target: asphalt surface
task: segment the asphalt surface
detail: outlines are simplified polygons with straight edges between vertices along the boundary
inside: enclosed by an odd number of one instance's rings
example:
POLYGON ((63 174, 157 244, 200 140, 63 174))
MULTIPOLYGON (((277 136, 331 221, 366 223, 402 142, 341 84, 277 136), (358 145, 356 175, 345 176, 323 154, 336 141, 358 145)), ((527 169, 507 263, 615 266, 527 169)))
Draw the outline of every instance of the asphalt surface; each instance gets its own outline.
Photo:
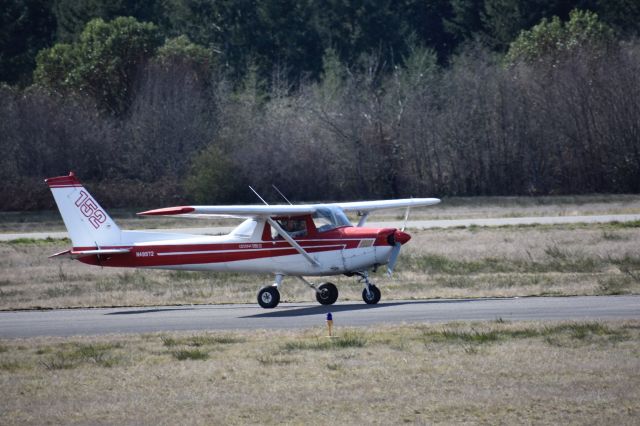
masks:
POLYGON ((129 308, 69 309, 42 311, 26 311, 0 312, 0 338, 25 338, 39 336, 63 336, 198 330, 290 329, 324 326, 327 312, 332 312, 335 326, 367 326, 379 324, 432 323, 457 321, 518 320, 569 320, 582 321, 640 319, 640 296, 590 296, 584 297, 545 297, 432 300, 382 302, 377 305, 367 305, 362 302, 347 302, 326 306, 310 303, 282 304, 271 310, 265 310, 255 305, 206 305, 129 308))
MULTIPOLYGON (((600 223, 636 221, 640 219, 640 214, 620 214, 618 215, 559 216, 544 217, 485 218, 444 220, 409 220, 406 224, 406 228, 415 229, 448 228, 476 226, 504 226, 542 224, 600 223)), ((229 233, 234 227, 208 227, 205 228, 148 229, 144 231, 170 233, 183 233, 201 235, 217 235, 229 233)), ((41 239, 52 238, 57 239, 69 237, 67 232, 36 232, 32 233, 0 233, 0 241, 7 241, 24 238, 41 239)), ((403 221, 387 221, 383 222, 369 221, 367 227, 391 227, 400 228, 405 225, 403 221)))

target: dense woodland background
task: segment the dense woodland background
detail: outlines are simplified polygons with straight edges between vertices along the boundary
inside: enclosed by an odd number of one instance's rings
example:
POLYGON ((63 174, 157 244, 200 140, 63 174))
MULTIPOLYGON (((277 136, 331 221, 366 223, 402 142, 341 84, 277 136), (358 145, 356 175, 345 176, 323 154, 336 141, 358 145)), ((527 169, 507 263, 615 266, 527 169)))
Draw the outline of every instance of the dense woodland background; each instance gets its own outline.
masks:
POLYGON ((640 3, 636 0, 207 0, 4 0, 0 9, 0 82, 0 210, 50 209, 53 201, 41 179, 74 171, 106 206, 161 206, 187 202, 218 203, 255 201, 246 184, 252 184, 271 201, 277 200, 270 186, 273 182, 292 200, 332 200, 416 196, 549 194, 640 191, 640 3))

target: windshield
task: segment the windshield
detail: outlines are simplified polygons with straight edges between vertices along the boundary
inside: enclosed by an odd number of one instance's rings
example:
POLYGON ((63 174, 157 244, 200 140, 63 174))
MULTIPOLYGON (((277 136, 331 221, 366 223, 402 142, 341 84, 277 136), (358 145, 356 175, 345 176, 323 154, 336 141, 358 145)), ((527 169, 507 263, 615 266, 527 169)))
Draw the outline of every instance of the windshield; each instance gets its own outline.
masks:
POLYGON ((342 210, 336 207, 321 207, 313 214, 313 220, 318 232, 325 232, 338 227, 347 226, 352 226, 350 222, 342 210))

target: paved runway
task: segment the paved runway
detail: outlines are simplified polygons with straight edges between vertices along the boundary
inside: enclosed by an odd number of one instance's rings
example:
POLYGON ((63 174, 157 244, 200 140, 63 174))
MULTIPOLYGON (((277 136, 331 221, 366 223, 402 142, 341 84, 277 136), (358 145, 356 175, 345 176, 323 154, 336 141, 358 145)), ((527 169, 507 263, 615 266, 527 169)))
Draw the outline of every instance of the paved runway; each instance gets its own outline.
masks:
POLYGON ((618 319, 640 319, 640 296, 599 296, 595 297, 542 297, 475 299, 442 299, 411 301, 390 301, 371 306, 360 302, 342 302, 329 307, 311 303, 284 303, 272 310, 265 310, 255 305, 208 305, 97 309, 65 309, 61 310, 0 312, 0 338, 15 338, 41 336, 63 336, 198 330, 285 329, 324 326, 327 312, 332 312, 336 327, 345 326, 363 326, 379 324, 423 323, 478 320, 564 320, 588 321, 618 319))
MULTIPOLYGON (((545 224, 597 223, 620 222, 636 221, 640 220, 640 214, 620 214, 616 215, 559 216, 539 217, 486 218, 441 220, 409 220, 405 226, 410 229, 420 229, 447 228, 475 226, 497 226, 545 224)), ((145 229, 150 232, 183 233, 201 235, 205 234, 212 235, 228 234, 234 227, 209 227, 207 228, 145 229)), ((41 239, 50 238, 68 238, 67 232, 35 232, 33 233, 0 233, 0 241, 8 241, 23 238, 41 239)), ((399 228, 405 225, 403 221, 387 221, 383 222, 369 221, 367 227, 392 227, 399 228)))

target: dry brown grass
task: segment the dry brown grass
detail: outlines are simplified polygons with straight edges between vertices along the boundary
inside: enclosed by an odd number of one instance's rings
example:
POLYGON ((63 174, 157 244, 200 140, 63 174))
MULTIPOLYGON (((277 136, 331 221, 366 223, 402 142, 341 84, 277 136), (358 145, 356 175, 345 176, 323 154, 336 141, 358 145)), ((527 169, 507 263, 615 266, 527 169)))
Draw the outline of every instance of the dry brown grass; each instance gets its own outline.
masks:
MULTIPOLYGON (((387 299, 545 295, 627 294, 640 292, 640 254, 637 243, 640 239, 640 227, 596 224, 585 226, 544 226, 412 231, 413 239, 403 251, 394 277, 390 280, 381 271, 373 277, 387 299)), ((254 302, 257 289, 271 282, 272 277, 265 275, 178 272, 104 268, 88 266, 75 261, 47 258, 49 254, 67 248, 67 242, 41 242, 0 243, 0 309, 11 309, 42 307, 105 306, 254 302)), ((281 288, 283 301, 312 301, 313 293, 294 279, 287 279, 281 288)), ((351 277, 329 277, 339 285, 341 300, 360 300, 361 286, 351 277)))
POLYGON ((123 335, 83 338, 41 338, 0 341, 0 410, 3 424, 254 424, 258 423, 331 424, 461 423, 488 424, 636 424, 640 411, 640 322, 576 323, 510 323, 496 322, 414 325, 361 329, 337 329, 338 339, 327 339, 323 328, 295 331, 261 331, 230 333, 123 335))
MULTIPOLYGON (((617 214, 640 214, 640 195, 588 195, 566 196, 524 197, 456 197, 444 199, 441 204, 427 208, 415 209, 411 212, 411 219, 450 219, 549 216, 563 216, 617 214)), ((105 205, 110 214, 122 229, 148 229, 161 228, 168 229, 184 227, 200 228, 238 225, 238 220, 220 219, 208 220, 136 216, 136 212, 146 209, 112 209, 105 205)), ((57 211, 45 211, 41 212, 0 212, 0 232, 13 233, 51 231, 65 231, 64 225, 57 211)), ((379 211, 372 215, 371 220, 396 220, 404 218, 404 210, 379 211)))
MULTIPOLYGON (((203 228, 210 227, 233 226, 239 224, 239 220, 231 219, 192 219, 165 217, 140 216, 136 214, 143 209, 135 210, 107 209, 113 220, 123 229, 135 230, 140 229, 152 229, 163 228, 167 229, 184 227, 203 228)), ((58 211, 43 211, 41 212, 0 212, 0 232, 11 233, 52 232, 67 231, 58 211)))
MULTIPOLYGON (((600 215, 607 214, 640 214, 640 195, 579 195, 575 196, 512 197, 455 197, 443 199, 441 204, 411 211, 411 219, 465 219, 515 217, 600 215)), ((388 210, 377 212, 373 215, 371 220, 395 219, 400 220, 404 218, 404 210, 388 210)))

